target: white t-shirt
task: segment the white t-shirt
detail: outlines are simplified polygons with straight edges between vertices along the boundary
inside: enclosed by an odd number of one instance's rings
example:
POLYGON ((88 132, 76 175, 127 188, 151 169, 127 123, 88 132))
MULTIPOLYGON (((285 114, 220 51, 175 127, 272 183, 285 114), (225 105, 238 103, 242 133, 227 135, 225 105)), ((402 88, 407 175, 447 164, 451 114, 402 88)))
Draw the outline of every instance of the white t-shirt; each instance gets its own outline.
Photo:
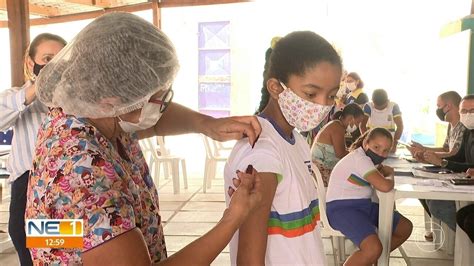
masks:
POLYGON ((366 182, 366 177, 377 170, 369 157, 365 153, 365 152, 361 146, 344 157, 336 164, 331 173, 327 190, 326 201, 329 202, 336 200, 353 199, 362 199, 371 198, 373 192, 373 188, 367 180, 366 182))
POLYGON ((396 130, 396 124, 393 118, 401 116, 401 112, 397 103, 391 102, 388 103, 387 107, 382 110, 376 109, 373 102, 369 102, 364 107, 364 111, 365 115, 369 117, 367 124, 368 129, 369 128, 382 127, 390 131, 393 135, 396 130))
MULTIPOLYGON (((224 170, 225 188, 232 186, 232 178, 236 178, 236 169, 244 172, 250 163, 257 171, 277 174, 278 184, 271 208, 270 218, 268 224, 268 237, 265 261, 265 265, 327 265, 319 229, 319 211, 316 188, 311 173, 311 156, 309 147, 304 138, 293 130, 294 139, 289 142, 282 137, 268 120, 258 117, 260 123, 262 127, 262 132, 253 150, 246 139, 238 141, 231 153, 224 170)), ((238 249, 238 242, 239 234, 237 230, 230 243, 231 262, 235 266, 238 249)), ((226 202, 228 207, 230 199, 226 192, 226 202)))

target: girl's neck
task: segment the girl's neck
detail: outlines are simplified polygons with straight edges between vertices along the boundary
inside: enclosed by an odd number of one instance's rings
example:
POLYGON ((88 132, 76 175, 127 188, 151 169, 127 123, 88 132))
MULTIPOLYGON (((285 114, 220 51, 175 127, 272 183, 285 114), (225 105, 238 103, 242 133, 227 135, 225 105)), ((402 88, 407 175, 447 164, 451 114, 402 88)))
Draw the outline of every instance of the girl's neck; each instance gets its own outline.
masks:
POLYGON ((289 124, 288 123, 284 117, 277 103, 271 99, 270 100, 266 107, 262 110, 261 114, 265 117, 272 119, 282 130, 284 134, 288 137, 292 137, 292 132, 294 128, 289 124))

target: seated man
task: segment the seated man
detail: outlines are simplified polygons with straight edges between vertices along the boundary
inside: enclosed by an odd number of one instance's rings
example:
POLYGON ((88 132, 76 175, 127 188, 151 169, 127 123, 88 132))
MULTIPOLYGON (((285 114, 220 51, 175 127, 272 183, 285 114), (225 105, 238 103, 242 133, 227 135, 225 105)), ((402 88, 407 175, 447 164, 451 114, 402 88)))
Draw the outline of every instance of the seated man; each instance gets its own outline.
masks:
POLYGON ((392 148, 390 153, 395 153, 397 144, 403 132, 403 122, 400 109, 397 103, 391 102, 388 98, 387 92, 382 89, 376 89, 372 95, 372 102, 365 104, 364 108, 365 117, 360 126, 360 130, 363 135, 367 130, 371 128, 380 127, 385 128, 391 132, 394 139, 392 148))
POLYGON ((462 142, 458 151, 455 155, 443 159, 438 155, 436 153, 427 151, 422 154, 422 159, 432 164, 444 167, 455 172, 465 172, 470 168, 474 167, 474 95, 467 95, 462 100, 460 104, 460 121, 466 128, 465 133, 464 131, 462 142))
POLYGON ((438 96, 436 114, 441 121, 449 122, 446 138, 442 147, 426 147, 418 143, 414 142, 411 148, 409 150, 415 158, 417 153, 422 153, 426 151, 434 152, 441 158, 449 157, 457 153, 460 147, 465 129, 465 126, 460 122, 459 105, 461 101, 461 97, 456 91, 448 91, 438 96))
MULTIPOLYGON (((413 141, 413 145, 409 149, 414 158, 418 158, 423 163, 423 157, 417 154, 422 154, 426 151, 433 152, 441 158, 449 157, 457 153, 461 145, 465 129, 464 125, 460 122, 459 105, 461 101, 461 97, 456 91, 448 91, 438 96, 437 101, 437 107, 436 114, 441 121, 449 122, 446 138, 443 147, 426 147, 413 141)), ((453 201, 427 200, 421 199, 420 201, 427 213, 431 216, 432 208, 438 217, 443 214, 439 214, 441 210, 448 210, 448 216, 454 210, 455 206, 453 201), (430 210, 429 206, 433 206, 430 210)), ((428 241, 432 241, 433 237, 432 232, 426 232, 425 237, 428 241)), ((455 227, 455 223, 451 223, 451 226, 455 227)))
MULTIPOLYGON (((460 104, 460 121, 465 125, 466 129, 463 135, 463 139, 458 152, 454 155, 443 159, 440 156, 433 152, 427 151, 422 154, 417 154, 417 160, 423 161, 449 169, 456 172, 465 172, 470 168, 474 168, 474 95, 467 95, 462 100, 460 104)), ((456 211, 454 202, 450 201, 430 201, 428 204, 429 209, 433 215, 445 223, 453 230, 455 230, 456 224, 455 217, 456 219, 456 211)))

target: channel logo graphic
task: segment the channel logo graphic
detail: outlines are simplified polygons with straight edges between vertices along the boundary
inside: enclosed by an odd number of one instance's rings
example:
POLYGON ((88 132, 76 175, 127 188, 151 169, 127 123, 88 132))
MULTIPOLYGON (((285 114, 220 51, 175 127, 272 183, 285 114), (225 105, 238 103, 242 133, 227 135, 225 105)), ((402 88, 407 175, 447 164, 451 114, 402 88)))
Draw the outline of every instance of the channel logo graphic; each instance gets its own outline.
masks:
POLYGON ((25 224, 26 238, 26 244, 27 248, 83 248, 83 220, 79 219, 27 219, 25 224))

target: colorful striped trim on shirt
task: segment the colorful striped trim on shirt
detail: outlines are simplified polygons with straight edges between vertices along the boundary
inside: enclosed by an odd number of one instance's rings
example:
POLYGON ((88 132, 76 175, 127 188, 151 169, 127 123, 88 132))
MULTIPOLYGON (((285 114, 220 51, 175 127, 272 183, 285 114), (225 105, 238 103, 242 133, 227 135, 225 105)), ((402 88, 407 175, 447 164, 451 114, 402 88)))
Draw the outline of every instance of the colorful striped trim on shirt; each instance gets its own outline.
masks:
POLYGON ((301 211, 285 214, 279 214, 278 212, 272 211, 268 222, 268 231, 267 229, 269 235, 282 235, 289 238, 298 237, 307 233, 313 231, 316 226, 317 222, 320 218, 318 200, 316 199, 310 203, 309 207, 301 211))
POLYGON ((354 174, 351 174, 347 179, 349 182, 357 186, 362 186, 360 187, 366 186, 370 186, 370 183, 369 183, 361 178, 354 174))

